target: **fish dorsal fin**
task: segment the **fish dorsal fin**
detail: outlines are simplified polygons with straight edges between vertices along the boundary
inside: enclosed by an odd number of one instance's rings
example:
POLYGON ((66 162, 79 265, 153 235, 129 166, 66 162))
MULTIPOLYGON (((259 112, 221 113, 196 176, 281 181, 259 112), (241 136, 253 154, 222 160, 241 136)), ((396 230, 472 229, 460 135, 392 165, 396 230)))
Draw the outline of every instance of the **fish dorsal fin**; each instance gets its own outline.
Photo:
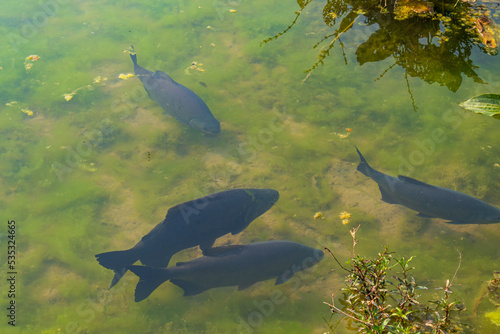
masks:
POLYGON ((190 217, 194 215, 195 217, 201 212, 192 205, 192 201, 182 203, 172 207, 168 209, 165 219, 166 223, 167 222, 171 219, 177 219, 181 220, 188 225, 192 222, 190 222, 190 217))
POLYGON ((158 80, 165 80, 175 84, 177 83, 169 76, 165 73, 161 71, 157 70, 152 77, 158 80))
POLYGON ((224 246, 214 247, 207 249, 203 251, 204 256, 208 256, 215 257, 225 256, 231 253, 237 252, 241 250, 245 246, 241 245, 227 245, 229 246, 224 246))
POLYGON ((435 187, 431 185, 415 179, 408 177, 400 175, 398 177, 399 180, 416 185, 428 187, 435 187))

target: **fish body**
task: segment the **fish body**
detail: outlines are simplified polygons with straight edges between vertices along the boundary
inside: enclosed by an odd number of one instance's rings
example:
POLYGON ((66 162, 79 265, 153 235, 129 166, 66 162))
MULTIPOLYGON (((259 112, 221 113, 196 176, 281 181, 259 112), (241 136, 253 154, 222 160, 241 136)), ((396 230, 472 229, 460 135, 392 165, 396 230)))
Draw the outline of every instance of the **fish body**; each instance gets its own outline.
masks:
POLYGON ((442 187, 431 185, 409 177, 403 176, 393 177, 382 173, 370 167, 358 149, 356 148, 361 160, 357 170, 374 180, 379 186, 383 201, 390 204, 399 204, 419 212, 418 216, 430 218, 438 218, 449 220, 447 223, 456 224, 488 224, 500 222, 500 209, 490 205, 478 199, 463 193, 442 187))
POLYGON ((177 205, 169 209, 164 220, 156 226, 147 234, 132 248, 128 250, 96 254, 97 261, 106 268, 114 270, 115 276, 110 287, 115 285, 126 271, 126 267, 140 260, 142 264, 152 267, 167 267, 171 257, 181 250, 200 245, 202 251, 209 249, 214 243, 216 239, 228 233, 236 234, 241 232, 255 219, 272 207, 279 197, 279 193, 272 189, 234 189, 217 193, 177 205))
POLYGON ((212 288, 234 286, 238 286, 238 290, 243 290, 258 282, 276 278, 275 285, 282 284, 291 278, 296 272, 304 270, 316 264, 324 257, 321 250, 290 241, 266 241, 245 245, 234 245, 217 247, 207 250, 203 256, 187 262, 180 262, 173 266, 165 269, 136 266, 127 268, 140 277, 135 292, 135 301, 138 302, 148 297, 159 285, 168 280, 184 290, 184 296, 195 295, 212 288))
POLYGON ((136 54, 130 54, 133 62, 135 74, 141 81, 150 98, 155 101, 169 114, 181 122, 205 133, 215 134, 220 132, 220 123, 213 115, 203 100, 191 90, 184 86, 176 82, 165 73, 160 71, 152 72, 138 65, 136 54))

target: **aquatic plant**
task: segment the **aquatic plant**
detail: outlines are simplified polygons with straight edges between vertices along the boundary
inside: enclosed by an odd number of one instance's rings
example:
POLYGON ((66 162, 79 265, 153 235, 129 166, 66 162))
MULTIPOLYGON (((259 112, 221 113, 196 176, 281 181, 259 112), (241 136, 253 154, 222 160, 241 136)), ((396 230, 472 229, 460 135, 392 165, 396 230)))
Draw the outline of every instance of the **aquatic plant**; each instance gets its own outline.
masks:
POLYGON ((476 96, 472 97, 466 101, 460 103, 460 106, 467 110, 469 110, 479 114, 483 114, 489 116, 500 119, 500 94, 483 94, 476 96))
POLYGON ((482 289, 479 296, 474 303, 474 313, 477 317, 478 310, 481 303, 486 298, 490 301, 490 305, 494 305, 495 309, 485 314, 486 318, 490 319, 491 322, 497 326, 500 326, 500 271, 495 271, 492 278, 490 280, 482 289))
MULTIPOLYGON (((457 315, 465 308, 459 301, 453 301, 451 297, 453 282, 460 267, 461 259, 461 253, 459 264, 452 279, 447 281, 444 287, 436 288, 444 290, 440 299, 430 301, 430 305, 426 305, 420 302, 417 290, 428 288, 419 286, 410 272, 416 268, 409 266, 413 256, 408 259, 403 257, 396 259, 386 246, 373 260, 355 254, 355 247, 358 241, 355 237, 356 233, 360 226, 351 230, 353 241, 353 256, 347 263, 347 268, 341 264, 329 249, 324 247, 347 274, 345 279, 346 287, 342 289, 343 297, 339 302, 344 306, 340 307, 335 305, 333 293, 331 303, 323 302, 330 307, 333 314, 339 314, 348 318, 348 326, 357 329, 359 333, 375 334, 390 333, 458 333, 463 331, 464 325, 459 323, 457 315), (387 277, 392 277, 396 283, 391 283, 387 277)), ((330 330, 335 332, 330 320, 325 320, 330 330)))

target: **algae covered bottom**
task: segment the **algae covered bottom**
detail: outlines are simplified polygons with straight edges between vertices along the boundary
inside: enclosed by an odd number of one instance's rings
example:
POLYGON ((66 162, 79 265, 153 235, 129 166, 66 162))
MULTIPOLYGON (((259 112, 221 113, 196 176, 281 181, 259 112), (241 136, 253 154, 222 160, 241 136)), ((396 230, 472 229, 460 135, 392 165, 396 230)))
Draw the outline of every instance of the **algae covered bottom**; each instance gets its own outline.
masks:
MULTIPOLYGON (((443 19, 413 17, 403 22, 378 9, 362 8, 354 2, 269 1, 142 1, 43 1, 35 3, 8 0, 3 2, 0 26, 5 42, 0 54, 0 205, 4 221, 16 221, 17 284, 15 329, 3 319, 0 328, 17 333, 325 333, 328 329, 323 319, 332 316, 324 303, 341 287, 344 277, 327 258, 280 286, 266 280, 239 292, 230 287, 212 289, 188 298, 175 284, 164 284, 143 302, 134 303, 134 290, 139 278, 129 271, 113 289, 108 290, 111 272, 98 264, 94 255, 103 251, 129 249, 163 219, 167 208, 215 193, 238 188, 267 188, 279 190, 280 200, 241 233, 218 238, 214 246, 239 245, 271 240, 288 240, 321 250, 326 245, 339 259, 348 260, 352 249, 350 229, 360 224, 357 251, 370 258, 385 246, 407 258, 414 255, 415 280, 428 288, 420 300, 435 300, 436 289, 456 271, 457 249, 464 254, 452 294, 467 305, 466 318, 480 333, 495 333, 497 306, 483 296, 474 315, 474 304, 500 266, 500 225, 449 225, 443 220, 418 217, 411 209, 382 202, 377 184, 355 170, 359 160, 353 146, 359 147, 372 166, 389 175, 403 175, 454 190, 500 208, 500 120, 464 110, 459 104, 475 96, 500 93, 499 61, 470 30, 448 35, 449 29, 436 34, 443 19), (215 135, 206 134, 167 115, 131 74, 130 45, 139 53, 143 68, 164 72, 194 92, 213 112, 223 131, 215 135)), ((202 257, 200 249, 192 247, 173 255, 170 265, 202 257)), ((339 334, 353 332, 343 319, 336 328, 339 334)), ((3 283, 0 300, 2 306, 11 302, 3 283)), ((1 254, 3 274, 8 272, 6 246, 1 254)), ((469 23, 452 16, 446 27, 469 23)), ((0 232, 2 245, 7 245, 7 223, 0 232)), ((495 22, 495 7, 485 14, 495 22)))

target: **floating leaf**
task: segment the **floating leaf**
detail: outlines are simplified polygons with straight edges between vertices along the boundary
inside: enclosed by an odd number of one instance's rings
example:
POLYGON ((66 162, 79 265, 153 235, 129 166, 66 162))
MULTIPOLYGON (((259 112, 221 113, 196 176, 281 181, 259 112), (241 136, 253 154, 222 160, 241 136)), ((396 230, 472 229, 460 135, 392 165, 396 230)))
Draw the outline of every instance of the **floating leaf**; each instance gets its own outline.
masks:
POLYGON ((323 214, 322 212, 318 212, 314 215, 314 219, 325 219, 323 214))
POLYGON ((22 112, 28 115, 28 116, 32 116, 34 115, 33 111, 32 111, 28 109, 22 109, 22 112))
POLYGON ((119 78, 123 80, 125 80, 129 78, 134 76, 135 75, 130 73, 126 74, 123 74, 123 73, 119 75, 119 78))
POLYGON ((483 94, 471 98, 464 102, 460 103, 460 106, 466 109, 471 111, 489 116, 493 116, 500 117, 500 94, 483 94))

